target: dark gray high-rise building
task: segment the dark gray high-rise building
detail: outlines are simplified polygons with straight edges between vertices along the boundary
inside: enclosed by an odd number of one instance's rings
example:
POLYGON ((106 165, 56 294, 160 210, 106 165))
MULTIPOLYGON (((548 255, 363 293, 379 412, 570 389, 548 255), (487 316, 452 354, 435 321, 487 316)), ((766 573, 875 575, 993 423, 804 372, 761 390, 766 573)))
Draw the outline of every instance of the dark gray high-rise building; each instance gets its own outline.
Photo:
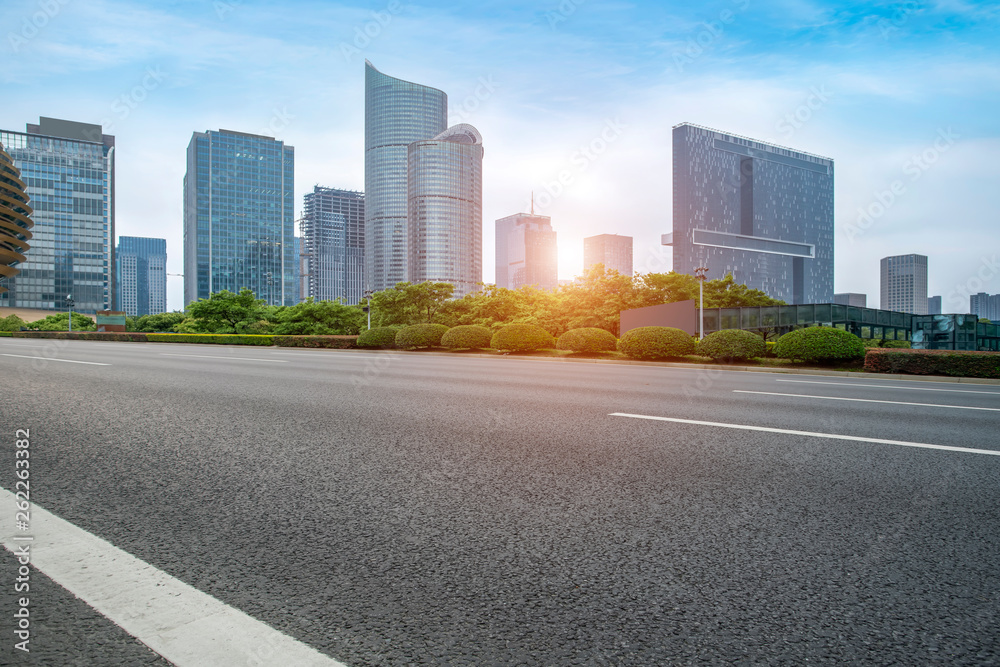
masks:
POLYGON ((316 185, 313 192, 305 194, 302 224, 302 253, 304 257, 303 298, 312 297, 317 300, 334 300, 339 298, 352 305, 357 304, 362 298, 364 290, 365 242, 365 193, 324 187, 316 185))
POLYGON ((664 235, 663 244, 673 246, 673 269, 692 276, 696 267, 708 267, 707 278, 717 279, 731 273, 737 281, 788 303, 829 303, 833 296, 834 266, 834 163, 830 159, 691 124, 685 123, 673 127, 673 233, 664 235))
POLYGON ((629 236, 623 236, 615 234, 602 234, 596 236, 584 238, 584 273, 594 264, 603 264, 607 270, 614 270, 622 275, 633 276, 633 238, 629 236))
POLYGON ((270 305, 291 305, 294 300, 294 263, 299 259, 293 256, 294 218, 294 148, 270 137, 227 130, 194 132, 187 150, 187 170, 184 181, 184 299, 187 304, 222 290, 234 292, 247 288, 270 305))
POLYGON ((558 285, 557 244, 557 233, 552 229, 550 216, 520 213, 496 220, 496 286, 515 290, 523 286, 534 286, 544 289, 555 289, 558 285))
POLYGON ((942 296, 932 296, 928 298, 928 315, 942 314, 942 296))
POLYGON ((928 314, 928 256, 910 254, 883 258, 880 264, 880 309, 922 315, 928 314))
POLYGON ((454 296, 458 298, 479 290, 482 279, 482 164, 483 154, 482 137, 472 125, 457 124, 432 139, 411 143, 408 150, 408 281, 415 283, 427 281, 451 283, 455 287, 454 296))
POLYGON ((167 307, 166 282, 166 240, 159 238, 133 237, 124 236, 119 238, 116 256, 117 268, 118 308, 130 316, 139 316, 166 312, 167 307))
POLYGON ((413 142, 432 139, 447 128, 447 95, 440 90, 387 76, 366 61, 365 84, 365 289, 379 291, 408 280, 408 148, 413 142))
POLYGON ((53 310, 65 309, 67 295, 73 298, 76 311, 93 312, 116 308, 114 228, 115 220, 115 136, 103 134, 102 126, 43 117, 37 125, 27 123, 26 132, 0 131, 0 141, 18 169, 33 208, 30 252, 19 266, 20 274, 6 279, 7 291, 0 293, 0 306, 53 310))

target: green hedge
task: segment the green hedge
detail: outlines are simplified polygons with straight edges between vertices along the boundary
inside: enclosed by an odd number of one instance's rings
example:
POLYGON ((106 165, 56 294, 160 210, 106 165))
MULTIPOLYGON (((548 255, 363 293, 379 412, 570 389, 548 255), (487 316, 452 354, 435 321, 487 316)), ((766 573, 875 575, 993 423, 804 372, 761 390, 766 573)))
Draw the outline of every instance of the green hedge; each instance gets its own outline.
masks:
POLYGON ((357 347, 356 342, 359 336, 347 335, 273 335, 273 341, 276 346, 287 347, 320 348, 330 349, 352 349, 357 347))
POLYGON ((487 327, 476 325, 462 325, 450 328, 442 337, 440 343, 444 347, 454 349, 470 349, 489 348, 493 334, 487 327))
POLYGON ((766 341, 765 346, 765 352, 764 357, 772 357, 772 358, 776 356, 774 350, 776 346, 777 342, 775 341, 766 341))
POLYGON ((585 353, 595 353, 609 351, 615 351, 617 347, 617 340, 615 336, 606 330, 598 328, 579 328, 569 330, 557 339, 557 349, 585 353))
POLYGON ((631 358, 638 359, 656 359, 675 358, 694 353, 695 349, 695 342, 692 336, 680 329, 669 327, 648 326, 633 329, 624 334, 620 340, 618 346, 619 351, 631 358))
POLYGON ((841 329, 817 326, 800 329, 784 334, 777 342, 774 353, 780 358, 815 363, 824 363, 862 359, 865 354, 864 344, 858 336, 841 329))
POLYGON ((356 343, 357 347, 362 348, 394 348, 396 335, 399 330, 403 328, 402 324, 384 327, 378 327, 362 332, 358 337, 356 343))
POLYGON ((396 347, 402 349, 409 349, 425 347, 434 347, 439 346, 443 335, 450 329, 445 325, 439 324, 418 324, 405 327, 401 329, 396 333, 395 342, 396 347))
POLYGON ((555 348, 556 339, 546 330, 536 325, 526 324, 512 324, 501 327, 491 338, 490 345, 493 349, 511 351, 528 351, 555 348))
POLYGON ((764 339, 758 334, 743 330, 733 329, 719 331, 709 334, 697 344, 697 354, 710 357, 717 361, 745 361, 750 359, 764 356, 766 349, 764 339))
POLYGON ((911 342, 903 340, 890 340, 868 339, 864 339, 863 343, 866 349, 871 348, 894 349, 911 349, 911 342))
POLYGON ((181 334, 159 333, 144 334, 149 342, 190 343, 215 344, 269 346, 274 345, 273 336, 267 335, 223 334, 181 334))
POLYGON ((148 334, 136 332, 83 332, 51 331, 25 331, 21 332, 13 332, 13 337, 26 338, 81 340, 116 341, 137 342, 145 342, 148 334))
POLYGON ((987 352, 940 350, 914 350, 873 348, 866 351, 864 367, 866 371, 877 373, 890 373, 924 375, 937 375, 980 378, 1000 378, 1000 352, 987 352))
POLYGON ((0 337, 13 337, 14 332, 8 331, 0 331, 0 337))

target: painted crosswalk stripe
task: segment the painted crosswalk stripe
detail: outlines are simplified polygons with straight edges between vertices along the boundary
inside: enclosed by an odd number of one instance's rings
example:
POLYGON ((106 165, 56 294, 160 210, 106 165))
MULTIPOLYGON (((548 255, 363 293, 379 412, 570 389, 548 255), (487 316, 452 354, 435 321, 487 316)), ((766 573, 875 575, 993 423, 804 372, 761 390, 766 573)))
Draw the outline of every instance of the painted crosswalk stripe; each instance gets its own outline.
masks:
POLYGON ((10 552, 30 543, 30 562, 38 570, 85 602, 177 667, 233 667, 251 664, 270 664, 279 655, 281 664, 308 667, 345 667, 343 664, 200 591, 35 505, 31 507, 30 542, 22 541, 28 533, 15 531, 14 516, 15 495, 0 487, 0 539, 10 552))

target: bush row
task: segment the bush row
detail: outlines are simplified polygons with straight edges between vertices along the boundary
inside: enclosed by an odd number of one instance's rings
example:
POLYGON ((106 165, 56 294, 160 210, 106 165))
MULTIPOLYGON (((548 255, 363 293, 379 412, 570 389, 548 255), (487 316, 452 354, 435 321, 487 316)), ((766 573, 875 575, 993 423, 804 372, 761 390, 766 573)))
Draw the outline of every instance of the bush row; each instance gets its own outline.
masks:
POLYGON ((873 348, 867 350, 864 368, 868 372, 925 375, 939 375, 982 378, 1000 378, 1000 352, 988 352, 939 350, 916 350, 873 348))

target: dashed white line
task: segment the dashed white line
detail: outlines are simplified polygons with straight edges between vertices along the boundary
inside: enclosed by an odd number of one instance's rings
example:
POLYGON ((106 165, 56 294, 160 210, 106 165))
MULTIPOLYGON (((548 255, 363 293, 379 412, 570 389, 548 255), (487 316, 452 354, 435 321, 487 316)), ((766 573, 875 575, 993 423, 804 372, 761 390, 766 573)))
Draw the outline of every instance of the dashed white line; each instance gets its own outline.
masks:
POLYGON ((106 363, 94 362, 64 359, 53 357, 34 356, 0 353, 0 356, 14 357, 21 358, 70 363, 109 366, 112 364, 106 363))
POLYGON ((753 431, 794 435, 851 441, 893 445, 927 449, 1000 456, 1000 451, 969 448, 883 439, 816 432, 803 431, 748 425, 704 421, 623 413, 612 413, 608 416, 613 416, 707 426, 753 431))
MULTIPOLYGON (((48 512, 37 505, 32 505, 30 561, 33 566, 178 667, 200 667, 206 665, 225 667, 253 664, 272 664, 270 659, 280 655, 282 664, 309 667, 345 667, 343 664, 200 591, 101 539, 48 512)), ((13 512, 0 512, 0 537, 5 548, 12 552, 26 543, 13 540, 19 535, 15 530, 13 512)), ((0 487, 0 507, 14 507, 15 495, 0 487)))
POLYGON ((987 411, 991 411, 1000 412, 1000 408, 994 408, 952 405, 894 401, 870 399, 824 396, 793 394, 744 390, 733 390, 733 393, 753 394, 786 397, 813 399, 888 404, 910 406, 987 411))
POLYGON ((951 389, 931 387, 913 387, 870 384, 847 383, 799 380, 777 379, 776 382, 795 383, 804 383, 824 385, 831 385, 857 387, 873 389, 891 389, 912 390, 942 392, 963 393, 992 395, 1000 398, 1000 391, 987 391, 969 390, 951 389))
POLYGON ((165 353, 161 353, 161 356, 183 357, 204 358, 231 360, 237 360, 256 361, 274 363, 290 363, 283 360, 279 360, 256 358, 249 358, 229 356, 201 355, 183 354, 165 353))

